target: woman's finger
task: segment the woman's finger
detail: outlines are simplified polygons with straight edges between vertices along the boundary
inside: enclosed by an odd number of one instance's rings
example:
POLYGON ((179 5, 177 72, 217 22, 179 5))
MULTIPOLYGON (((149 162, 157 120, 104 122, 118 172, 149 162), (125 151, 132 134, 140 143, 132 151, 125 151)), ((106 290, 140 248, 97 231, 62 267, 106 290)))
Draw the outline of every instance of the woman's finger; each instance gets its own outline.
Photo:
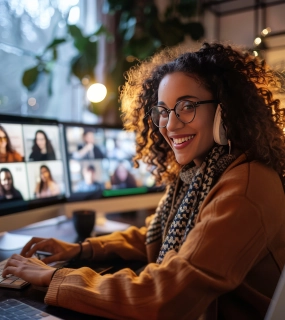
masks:
POLYGON ((33 237, 31 240, 26 243, 22 250, 20 254, 25 257, 27 252, 30 250, 33 245, 41 241, 46 240, 43 238, 33 237))
POLYGON ((51 276, 54 270, 55 269, 51 267, 39 260, 34 258, 26 258, 19 255, 13 255, 7 262, 5 266, 2 275, 5 278, 8 274, 12 274, 21 278, 33 284, 43 286, 41 285, 48 286, 51 280, 51 276))
POLYGON ((25 257, 31 257, 38 251, 44 251, 53 253, 51 252, 54 251, 50 249, 52 248, 50 244, 49 245, 50 239, 46 240, 47 239, 43 239, 43 240, 38 242, 31 247, 30 250, 25 253, 25 257))
POLYGON ((17 269, 23 260, 24 259, 22 256, 15 254, 13 254, 8 260, 5 265, 3 271, 2 276, 5 277, 9 274, 12 274, 17 275, 17 269), (13 270, 13 272, 10 271, 13 270))
POLYGON ((63 260, 61 256, 63 255, 60 253, 58 253, 44 258, 41 261, 47 264, 54 262, 63 260))

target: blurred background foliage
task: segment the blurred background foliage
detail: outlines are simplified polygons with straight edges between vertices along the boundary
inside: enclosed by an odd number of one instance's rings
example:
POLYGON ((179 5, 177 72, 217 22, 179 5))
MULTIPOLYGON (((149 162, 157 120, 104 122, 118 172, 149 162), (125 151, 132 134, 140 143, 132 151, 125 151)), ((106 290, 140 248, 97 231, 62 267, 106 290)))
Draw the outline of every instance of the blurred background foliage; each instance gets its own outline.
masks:
MULTIPOLYGON (((30 91, 34 90, 38 83, 43 73, 49 76, 49 93, 52 94, 52 72, 57 56, 58 46, 67 41, 72 41, 73 45, 76 49, 77 53, 70 61, 70 74, 78 78, 81 82, 88 77, 89 83, 96 82, 94 70, 98 61, 98 49, 99 37, 104 35, 107 41, 115 43, 114 50, 116 51, 114 55, 116 60, 106 71, 106 85, 108 90, 114 92, 112 102, 118 110, 118 87, 124 83, 124 73, 131 67, 139 61, 144 60, 163 48, 169 46, 175 46, 184 41, 186 36, 191 37, 192 40, 200 40, 204 35, 204 28, 199 19, 202 13, 198 0, 170 0, 162 15, 153 0, 106 0, 104 6, 103 10, 106 15, 110 15, 115 21, 115 28, 112 32, 102 25, 93 33, 85 36, 80 28, 74 25, 67 25, 65 38, 55 39, 43 50, 42 54, 35 56, 36 62, 34 66, 26 70, 23 75, 22 80, 23 85, 30 91)), ((90 109, 93 113, 98 113, 99 107, 91 104, 90 109)))
POLYGON ((162 15, 153 0, 137 0, 133 1, 123 0, 108 0, 108 6, 105 10, 111 15, 115 15, 118 27, 114 37, 116 44, 116 56, 117 60, 112 70, 110 70, 108 80, 108 86, 115 90, 124 83, 124 73, 130 68, 140 61, 144 60, 165 47, 175 46, 184 41, 187 36, 196 41, 200 39, 204 36, 204 29, 203 24, 198 20, 202 13, 198 0, 171 0, 162 15))

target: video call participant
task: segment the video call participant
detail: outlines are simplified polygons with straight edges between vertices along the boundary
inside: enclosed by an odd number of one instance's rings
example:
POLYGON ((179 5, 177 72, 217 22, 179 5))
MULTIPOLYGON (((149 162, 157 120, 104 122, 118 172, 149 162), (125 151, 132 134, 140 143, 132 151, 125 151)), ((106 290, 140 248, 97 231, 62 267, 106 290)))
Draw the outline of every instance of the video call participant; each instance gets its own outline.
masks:
POLYGON ((83 167, 82 171, 83 179, 82 181, 81 181, 76 185, 75 192, 102 192, 103 188, 102 184, 96 180, 96 169, 94 165, 90 164, 90 165, 83 167))
POLYGON ((78 146, 78 151, 74 152, 72 155, 73 158, 78 160, 85 159, 100 159, 104 158, 104 154, 101 150, 95 143, 94 131, 91 129, 85 129, 82 136, 84 144, 78 146))
POLYGON ((16 151, 13 148, 9 137, 6 131, 3 126, 0 125, 0 163, 18 162, 22 162, 23 161, 23 157, 16 151))
POLYGON ((281 74, 274 72, 264 61, 244 50, 217 43, 204 43, 198 51, 184 47, 162 50, 154 57, 143 62, 129 70, 122 98, 122 108, 126 129, 137 132, 137 154, 135 160, 141 159, 157 168, 153 171, 158 182, 162 180, 167 186, 166 192, 153 216, 149 217, 147 226, 139 229, 133 226, 125 231, 87 239, 81 244, 69 243, 54 239, 34 238, 26 244, 20 255, 13 255, 4 267, 3 276, 14 274, 36 285, 48 286, 45 303, 66 308, 96 316, 115 319, 205 319, 248 320, 264 318, 285 263, 285 153, 284 110, 275 95, 278 91, 283 80, 281 74), (129 260, 139 260, 149 263, 139 275, 126 268, 113 274, 101 275, 89 268, 71 269, 55 269, 44 263, 78 257, 82 259, 104 260, 116 256, 129 260), (54 254, 41 261, 31 257, 37 250, 48 251, 54 254))
POLYGON ((137 187, 137 184, 135 178, 129 171, 124 163, 125 162, 120 162, 116 168, 112 176, 111 177, 111 182, 112 188, 116 189, 133 188, 137 187))
POLYGON ((107 153, 108 158, 120 160, 128 159, 131 160, 134 155, 135 151, 135 147, 134 143, 130 138, 127 142, 125 138, 126 137, 121 137, 119 134, 118 137, 113 139, 114 145, 113 147, 108 150, 108 155, 107 153))
POLYGON ((36 185, 35 194, 36 198, 45 198, 55 196, 60 194, 60 189, 58 185, 54 180, 52 176, 51 172, 48 166, 44 165, 43 164, 40 168, 40 182, 36 185))
POLYGON ((13 200, 23 200, 23 197, 20 191, 15 188, 12 174, 9 169, 5 168, 1 168, 0 171, 0 200, 1 202, 13 200))
POLYGON ((35 138, 34 139, 32 148, 32 152, 29 157, 30 162, 31 161, 41 161, 52 160, 56 160, 54 149, 52 145, 50 140, 48 138, 46 133, 42 130, 37 130, 35 134, 35 138))

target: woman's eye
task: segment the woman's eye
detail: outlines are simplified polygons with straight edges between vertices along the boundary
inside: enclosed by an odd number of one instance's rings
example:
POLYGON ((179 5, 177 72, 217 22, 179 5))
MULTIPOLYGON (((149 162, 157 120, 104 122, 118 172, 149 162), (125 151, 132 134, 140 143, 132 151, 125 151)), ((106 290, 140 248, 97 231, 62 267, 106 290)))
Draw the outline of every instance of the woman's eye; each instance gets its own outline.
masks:
POLYGON ((167 117, 168 115, 167 111, 163 109, 159 111, 160 116, 163 117, 167 117))
POLYGON ((185 111, 190 112, 194 111, 194 107, 193 104, 187 103, 183 104, 183 105, 181 109, 181 111, 185 111))

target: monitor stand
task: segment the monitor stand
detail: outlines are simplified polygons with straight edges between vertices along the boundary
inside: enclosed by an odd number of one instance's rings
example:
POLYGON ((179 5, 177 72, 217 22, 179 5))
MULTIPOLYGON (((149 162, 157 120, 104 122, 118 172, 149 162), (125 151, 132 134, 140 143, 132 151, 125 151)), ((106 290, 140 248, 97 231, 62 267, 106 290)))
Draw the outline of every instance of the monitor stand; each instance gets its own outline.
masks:
POLYGON ((1 232, 0 235, 0 250, 15 250, 23 248, 26 243, 32 238, 32 236, 17 234, 6 232, 1 232))

